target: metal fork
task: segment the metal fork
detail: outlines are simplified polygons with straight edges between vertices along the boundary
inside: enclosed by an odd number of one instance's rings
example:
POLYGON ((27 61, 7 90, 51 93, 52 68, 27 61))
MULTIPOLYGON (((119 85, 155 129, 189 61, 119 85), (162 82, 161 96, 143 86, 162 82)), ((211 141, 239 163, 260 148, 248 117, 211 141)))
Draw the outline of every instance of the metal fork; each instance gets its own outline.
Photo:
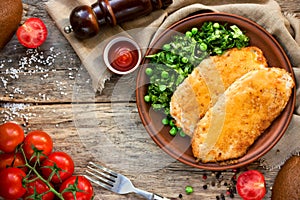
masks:
POLYGON ((125 176, 121 174, 115 172, 105 167, 96 164, 92 162, 89 162, 89 164, 86 168, 90 169, 85 171, 90 175, 86 175, 84 176, 92 182, 104 188, 116 193, 121 194, 126 194, 134 192, 135 193, 149 200, 171 200, 167 198, 165 198, 156 194, 145 191, 134 187, 134 186, 130 180, 125 176))

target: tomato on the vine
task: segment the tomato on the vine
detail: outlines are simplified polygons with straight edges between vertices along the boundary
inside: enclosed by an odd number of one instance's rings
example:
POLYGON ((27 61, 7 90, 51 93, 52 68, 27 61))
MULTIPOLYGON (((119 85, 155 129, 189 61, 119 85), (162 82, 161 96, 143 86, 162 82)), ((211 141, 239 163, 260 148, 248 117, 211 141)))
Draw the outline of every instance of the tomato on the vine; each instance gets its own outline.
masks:
POLYGON ((18 168, 7 168, 0 171, 0 196, 7 199, 16 199, 20 198, 25 194, 26 190, 23 186, 23 180, 26 176, 25 172, 18 168))
POLYGON ((79 200, 91 200, 93 196, 93 188, 89 180, 87 179, 83 176, 73 176, 64 181, 60 187, 59 192, 62 193, 63 191, 63 194, 62 194, 65 200, 73 200, 75 199, 73 193, 71 192, 76 192, 76 199, 79 200))
POLYGON ((73 175, 74 169, 74 163, 72 159, 67 153, 63 152, 52 152, 48 157, 48 158, 43 161, 41 167, 41 171, 44 178, 48 179, 49 177, 52 173, 54 171, 55 173, 51 179, 51 182, 55 183, 59 183, 62 182, 68 178, 73 175))
POLYGON ((25 136, 22 127, 17 124, 13 122, 7 122, 5 123, 0 125, 0 150, 1 150, 6 153, 14 152, 17 146, 23 142, 25 136))
POLYGON ((53 192, 51 192, 49 187, 48 187, 46 183, 45 183, 40 179, 36 179, 36 177, 33 177, 26 185, 26 190, 27 190, 23 198, 29 200, 33 200, 37 199, 44 200, 53 200, 55 196, 53 192), (30 181, 33 180, 34 178, 34 181, 30 181), (42 193, 42 197, 41 195, 42 193))
POLYGON ((21 169, 26 173, 27 172, 27 168, 25 166, 25 160, 22 154, 20 153, 3 153, 1 154, 0 155, 0 170, 10 167, 17 167, 21 169))
POLYGON ((266 192, 265 180, 263 174, 256 170, 249 170, 240 174, 237 180, 237 185, 236 185, 238 193, 244 200, 261 200, 265 196, 266 192))
POLYGON ((37 130, 38 131, 33 131, 27 134, 24 141, 23 148, 25 154, 27 159, 31 161, 35 161, 38 156, 40 160, 42 160, 52 152, 53 146, 53 142, 51 137, 45 132, 37 130))

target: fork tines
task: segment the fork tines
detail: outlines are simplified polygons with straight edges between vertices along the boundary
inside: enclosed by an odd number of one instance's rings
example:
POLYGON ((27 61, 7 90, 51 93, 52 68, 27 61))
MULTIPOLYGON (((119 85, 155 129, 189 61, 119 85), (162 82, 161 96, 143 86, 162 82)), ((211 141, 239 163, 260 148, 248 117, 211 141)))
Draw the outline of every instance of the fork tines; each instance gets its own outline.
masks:
POLYGON ((96 184, 100 185, 100 186, 105 188, 109 190, 111 190, 117 178, 118 174, 111 170, 107 168, 96 164, 92 162, 89 162, 89 166, 88 164, 87 168, 90 169, 85 171, 91 176, 85 175, 85 177, 96 184))

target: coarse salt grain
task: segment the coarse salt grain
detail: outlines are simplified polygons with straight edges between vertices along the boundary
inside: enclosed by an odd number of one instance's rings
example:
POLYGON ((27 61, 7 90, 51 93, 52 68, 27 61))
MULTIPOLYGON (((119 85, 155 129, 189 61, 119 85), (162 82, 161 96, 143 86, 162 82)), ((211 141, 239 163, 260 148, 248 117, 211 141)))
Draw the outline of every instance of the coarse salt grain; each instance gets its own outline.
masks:
POLYGON ((4 88, 8 87, 7 86, 8 80, 3 77, 0 77, 1 80, 3 84, 4 88))
POLYGON ((31 114, 27 113, 28 114, 25 114, 26 110, 30 105, 31 104, 17 103, 2 103, 4 104, 0 104, 5 110, 2 110, 1 113, 3 116, 2 120, 3 122, 7 121, 11 121, 15 119, 16 118, 22 118, 26 120, 24 121, 28 121, 30 117, 31 114))
POLYGON ((14 88, 14 92, 12 93, 17 94, 24 94, 23 90, 19 88, 14 88))

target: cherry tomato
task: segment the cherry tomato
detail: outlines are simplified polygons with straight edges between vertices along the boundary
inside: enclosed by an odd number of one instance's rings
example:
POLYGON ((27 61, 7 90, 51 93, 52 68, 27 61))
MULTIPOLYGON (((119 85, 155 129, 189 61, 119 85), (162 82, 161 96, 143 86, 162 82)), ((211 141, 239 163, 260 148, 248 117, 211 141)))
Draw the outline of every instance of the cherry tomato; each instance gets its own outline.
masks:
MULTIPOLYGON (((46 183, 44 183, 41 179, 37 179, 32 182, 30 182, 26 185, 26 189, 27 191, 23 197, 24 199, 31 200, 39 199, 42 200, 53 200, 55 196, 53 192, 46 192, 50 190, 46 183), (40 194, 43 194, 41 197, 40 194)), ((31 179, 35 178, 37 177, 34 177, 31 179)))
POLYGON ((265 196, 266 192, 265 180, 263 174, 256 170, 249 170, 240 174, 237 180, 237 190, 239 195, 245 200, 261 200, 265 196))
POLYGON ((23 155, 20 153, 2 153, 4 154, 0 154, 0 170, 10 167, 17 167, 21 169, 26 173, 28 171, 26 167, 25 166, 25 161, 23 155))
POLYGON ((23 179, 26 175, 21 169, 15 168, 7 168, 0 171, 0 196, 7 199, 16 199, 20 198, 25 194, 26 190, 22 185, 23 179))
POLYGON ((73 175, 74 169, 74 163, 71 157, 67 154, 63 152, 52 152, 48 157, 48 158, 43 161, 41 167, 41 171, 44 178, 48 179, 51 174, 53 170, 57 172, 52 178, 50 181, 54 183, 58 183, 62 182, 68 178, 73 175), (56 175, 59 174, 59 176, 56 175))
POLYGON ((16 34, 19 41, 22 45, 28 48, 36 48, 41 45, 43 44, 47 37, 48 33, 48 32, 47 28, 42 20, 38 18, 29 18, 19 27, 16 34))
POLYGON ((24 132, 21 126, 13 122, 7 122, 5 123, 0 125, 0 150, 1 150, 6 153, 14 152, 17 146, 23 142, 25 135, 24 137, 24 132))
POLYGON ((52 152, 53 146, 53 142, 51 138, 46 132, 40 131, 36 130, 38 131, 33 131, 27 134, 24 141, 23 148, 24 151, 27 159, 33 161, 35 161, 37 156, 35 152, 35 149, 40 150, 38 151, 42 153, 38 153, 39 159, 42 160, 52 152))
POLYGON ((76 192, 76 199, 79 200, 88 200, 92 199, 93 195, 93 188, 91 184, 88 179, 87 179, 83 176, 71 176, 71 177, 64 181, 60 187, 59 190, 59 192, 61 192, 65 189, 69 187, 70 185, 74 185, 78 186, 73 188, 78 188, 78 190, 74 190, 62 193, 65 200, 74 200, 74 196, 72 192, 76 192), (81 191, 78 191, 79 189, 81 191))

